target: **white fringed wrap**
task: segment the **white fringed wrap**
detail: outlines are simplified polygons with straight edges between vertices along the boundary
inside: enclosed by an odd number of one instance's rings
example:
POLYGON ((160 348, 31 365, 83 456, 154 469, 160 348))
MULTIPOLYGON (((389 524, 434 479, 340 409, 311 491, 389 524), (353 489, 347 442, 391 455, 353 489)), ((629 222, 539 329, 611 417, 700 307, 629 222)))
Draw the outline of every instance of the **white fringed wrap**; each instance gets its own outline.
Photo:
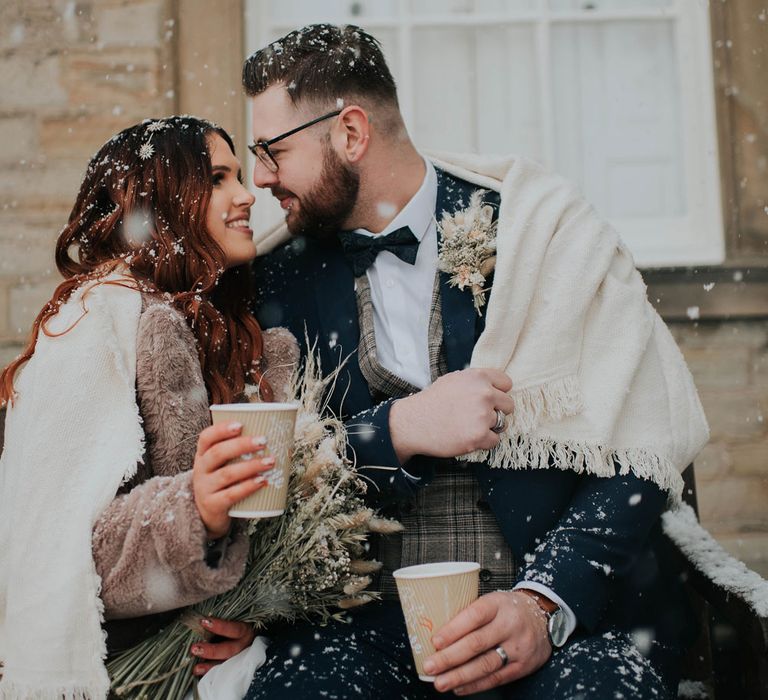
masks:
POLYGON ((436 165, 457 177, 500 192, 496 267, 484 330, 474 348, 470 366, 501 368, 512 378, 515 408, 499 447, 466 456, 472 461, 488 460, 494 468, 547 468, 551 461, 556 467, 605 476, 630 473, 655 482, 676 501, 682 492, 681 473, 708 440, 708 426, 690 373, 669 331, 646 298, 646 288, 632 258, 615 232, 564 179, 545 173, 540 166, 524 158, 443 155, 433 159, 436 165))
MULTIPOLYGON (((0 691, 2 700, 88 700, 107 697, 109 681, 104 663, 106 648, 102 628, 103 606, 99 596, 101 581, 95 570, 91 549, 91 532, 98 515, 110 503, 123 480, 131 477, 143 455, 144 437, 135 394, 136 340, 141 301, 138 291, 100 283, 83 296, 83 288, 77 290, 47 326, 51 333, 61 332, 83 317, 71 330, 57 338, 39 334, 35 353, 16 378, 17 399, 7 414, 5 447, 0 462, 0 658, 4 663, 0 691)), ((126 279, 112 273, 107 279, 126 279)))
MULTIPOLYGON (((659 484, 677 502, 682 491, 681 473, 708 440, 708 426, 690 373, 670 333, 647 300, 644 283, 620 237, 564 179, 547 173, 533 161, 517 157, 498 158, 475 155, 431 154, 430 159, 438 167, 466 181, 501 193, 495 275, 486 313, 486 326, 474 349, 470 366, 501 368, 512 378, 515 408, 499 447, 490 453, 481 450, 465 457, 474 461, 488 460, 496 468, 547 468, 551 462, 559 468, 605 476, 630 472, 659 484)), ((284 222, 263 233, 257 243, 261 255, 290 238, 284 222)))

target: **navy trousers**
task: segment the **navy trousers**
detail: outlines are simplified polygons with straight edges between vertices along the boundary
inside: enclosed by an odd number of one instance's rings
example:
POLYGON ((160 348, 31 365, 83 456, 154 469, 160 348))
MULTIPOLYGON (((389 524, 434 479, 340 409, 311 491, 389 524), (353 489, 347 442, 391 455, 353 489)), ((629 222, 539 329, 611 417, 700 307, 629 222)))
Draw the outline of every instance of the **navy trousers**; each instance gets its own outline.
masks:
MULTIPOLYGON (((272 635, 265 664, 258 669, 245 700, 279 699, 379 700, 424 700, 448 697, 435 691, 432 684, 420 681, 416 675, 399 602, 384 601, 370 604, 347 614, 345 622, 335 621, 323 627, 303 623, 284 627, 272 635)), ((503 700, 615 700, 658 700, 676 697, 675 657, 664 649, 646 645, 645 654, 636 647, 626 632, 610 631, 600 635, 586 636, 575 634, 563 648, 555 651, 548 662, 534 674, 494 690, 473 697, 503 700)))

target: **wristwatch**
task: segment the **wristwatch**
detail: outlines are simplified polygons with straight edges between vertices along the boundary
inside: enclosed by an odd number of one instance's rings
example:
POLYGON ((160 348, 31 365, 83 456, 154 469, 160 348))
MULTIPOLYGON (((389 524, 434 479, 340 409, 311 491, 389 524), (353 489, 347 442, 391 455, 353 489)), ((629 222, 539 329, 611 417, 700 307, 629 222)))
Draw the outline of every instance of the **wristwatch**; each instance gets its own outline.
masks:
POLYGON ((559 648, 563 646, 567 640, 568 636, 567 623, 567 617, 565 611, 557 604, 537 592, 530 589, 521 588, 516 589, 528 595, 534 599, 544 613, 547 620, 547 632, 549 641, 553 648, 559 648))

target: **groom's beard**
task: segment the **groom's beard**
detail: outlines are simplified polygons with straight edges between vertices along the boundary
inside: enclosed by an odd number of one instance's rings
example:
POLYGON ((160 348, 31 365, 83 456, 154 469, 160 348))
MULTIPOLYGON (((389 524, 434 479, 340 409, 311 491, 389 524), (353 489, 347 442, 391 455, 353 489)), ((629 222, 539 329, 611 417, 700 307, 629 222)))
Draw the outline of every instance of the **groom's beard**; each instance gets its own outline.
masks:
POLYGON ((317 185, 306 195, 299 199, 299 206, 296 212, 289 212, 286 222, 290 233, 294 235, 303 235, 321 241, 329 241, 335 238, 355 206, 359 189, 359 174, 341 160, 331 146, 329 142, 325 142, 323 150, 323 169, 317 185))

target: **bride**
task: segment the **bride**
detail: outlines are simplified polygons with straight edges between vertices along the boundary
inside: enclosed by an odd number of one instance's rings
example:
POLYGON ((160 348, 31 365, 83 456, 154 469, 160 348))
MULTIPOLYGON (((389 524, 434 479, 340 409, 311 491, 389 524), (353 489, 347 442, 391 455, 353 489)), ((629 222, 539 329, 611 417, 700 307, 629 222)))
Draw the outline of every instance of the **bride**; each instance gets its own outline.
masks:
MULTIPOLYGON (((210 427, 209 404, 238 401, 255 392, 261 401, 286 400, 287 380, 299 357, 295 338, 284 329, 262 332, 249 310, 249 264, 256 252, 248 222, 253 197, 240 182, 240 167, 230 137, 221 128, 190 116, 140 122, 111 138, 91 160, 68 221, 56 244, 56 263, 64 279, 35 320, 28 346, 0 375, 0 403, 7 405, 5 445, 0 466, 0 697, 104 698, 110 686, 104 663, 106 653, 127 647, 161 627, 171 611, 232 588, 242 575, 247 551, 246 533, 227 514, 230 505, 266 485, 261 474, 272 466, 264 440, 242 437, 240 424, 210 427)), ((197 675, 251 645, 254 633, 246 625, 213 619, 206 624, 222 641, 194 645, 197 675)))

